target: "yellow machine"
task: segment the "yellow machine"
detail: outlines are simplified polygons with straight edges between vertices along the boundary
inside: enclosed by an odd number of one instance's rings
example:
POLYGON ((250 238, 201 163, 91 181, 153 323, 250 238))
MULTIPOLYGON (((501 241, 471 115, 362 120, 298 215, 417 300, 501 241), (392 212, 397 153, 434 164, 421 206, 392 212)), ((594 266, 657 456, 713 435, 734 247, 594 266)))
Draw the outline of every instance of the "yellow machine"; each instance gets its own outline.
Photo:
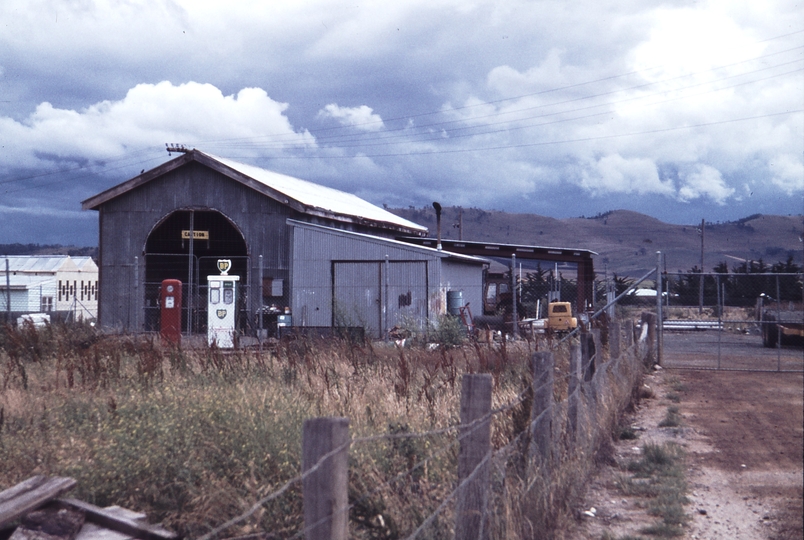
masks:
POLYGON ((569 331, 574 330, 577 326, 577 318, 572 317, 571 302, 552 302, 548 304, 548 315, 545 326, 548 329, 554 331, 569 331))

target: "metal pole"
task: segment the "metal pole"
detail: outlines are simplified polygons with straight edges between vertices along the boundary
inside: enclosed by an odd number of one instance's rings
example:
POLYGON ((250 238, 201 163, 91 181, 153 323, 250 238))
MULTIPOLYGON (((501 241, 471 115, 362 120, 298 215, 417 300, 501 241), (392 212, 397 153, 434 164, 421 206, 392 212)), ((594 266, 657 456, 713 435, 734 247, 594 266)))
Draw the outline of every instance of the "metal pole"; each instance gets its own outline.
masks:
POLYGON ((699 293, 699 314, 702 314, 704 295, 704 249, 705 221, 706 220, 702 219, 700 232, 701 236, 701 266, 700 270, 699 293))
POLYGON ((780 294, 780 288, 779 277, 777 274, 776 279, 776 293, 777 315, 776 317, 777 321, 776 328, 777 326, 777 372, 781 372, 781 343, 782 339, 781 322, 782 322, 780 305, 781 301, 780 294))
POLYGON ((12 323, 11 306, 11 299, 10 276, 10 266, 9 259, 7 258, 5 259, 6 279, 6 298, 7 306, 6 304, 7 312, 7 322, 9 325, 12 323))
POLYGON ((656 362, 658 365, 662 365, 663 342, 663 312, 662 307, 663 303, 662 296, 662 275, 661 271, 662 261, 662 251, 657 251, 656 287, 657 295, 657 347, 656 362))
POLYGON ((263 264, 264 260, 263 255, 259 255, 259 262, 258 291, 259 289, 258 298, 258 306, 257 310, 258 318, 258 330, 260 351, 262 351, 263 329, 264 331, 263 322, 263 304, 265 295, 264 292, 263 264))
POLYGON ((720 276, 717 274, 716 279, 717 294, 718 310, 718 360, 717 369, 721 370, 722 335, 723 329, 722 319, 723 307, 724 303, 723 295, 721 292, 720 276))
POLYGON ((390 264, 389 255, 385 254, 385 265, 384 288, 382 307, 383 321, 384 325, 383 330, 383 335, 384 339, 388 339, 389 324, 388 317, 389 294, 390 282, 389 273, 390 275, 390 264))
POLYGON ((516 340, 519 337, 518 328, 517 297, 516 263, 516 255, 512 253, 511 262, 512 293, 512 317, 513 335, 516 340))
POLYGON ((141 298, 139 292, 139 260, 138 256, 135 256, 134 267, 134 279, 135 299, 133 303, 134 304, 135 314, 134 324, 135 332, 136 333, 140 331, 139 319, 139 315, 142 308, 141 303, 141 298))
POLYGON ((190 209, 189 236, 188 263, 187 305, 187 332, 188 338, 192 333, 192 320, 193 298, 193 270, 194 240, 194 211, 190 209))
MULTIPOLYGON (((656 269, 652 269, 635 282, 627 289, 618 295, 604 306, 592 314, 589 318, 590 321, 598 317, 603 312, 616 303, 626 295, 637 288, 637 286, 649 277, 655 273, 656 269)), ((581 328, 580 324, 575 330, 573 330, 564 336, 556 345, 559 345, 577 333, 581 328)))

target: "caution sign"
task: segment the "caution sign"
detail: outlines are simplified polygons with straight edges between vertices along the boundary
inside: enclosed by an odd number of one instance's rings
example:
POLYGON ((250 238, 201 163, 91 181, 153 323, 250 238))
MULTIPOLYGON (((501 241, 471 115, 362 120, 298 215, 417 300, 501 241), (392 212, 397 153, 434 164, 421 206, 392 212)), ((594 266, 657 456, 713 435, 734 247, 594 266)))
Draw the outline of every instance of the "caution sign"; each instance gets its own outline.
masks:
MULTIPOLYGON (((193 230, 192 233, 192 238, 195 240, 209 240, 209 231, 193 230)), ((181 233, 182 239, 187 240, 191 238, 191 230, 182 230, 181 233)))

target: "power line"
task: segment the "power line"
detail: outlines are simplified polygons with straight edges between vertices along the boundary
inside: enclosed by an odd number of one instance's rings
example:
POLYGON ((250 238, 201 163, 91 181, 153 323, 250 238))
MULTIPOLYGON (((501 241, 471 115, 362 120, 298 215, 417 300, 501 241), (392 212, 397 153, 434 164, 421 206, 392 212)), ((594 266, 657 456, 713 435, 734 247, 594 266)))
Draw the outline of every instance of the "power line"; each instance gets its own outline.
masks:
MULTIPOLYGON (((765 114, 747 117, 673 127, 600 136, 516 144, 481 147, 419 151, 376 154, 361 154, 361 157, 371 158, 388 157, 402 157, 461 153, 534 147, 602 140, 661 133, 727 124, 752 120, 796 114, 804 112, 804 108, 788 111, 765 114)), ((353 155, 319 155, 315 156, 271 156, 271 160, 316 159, 354 159, 353 155)))

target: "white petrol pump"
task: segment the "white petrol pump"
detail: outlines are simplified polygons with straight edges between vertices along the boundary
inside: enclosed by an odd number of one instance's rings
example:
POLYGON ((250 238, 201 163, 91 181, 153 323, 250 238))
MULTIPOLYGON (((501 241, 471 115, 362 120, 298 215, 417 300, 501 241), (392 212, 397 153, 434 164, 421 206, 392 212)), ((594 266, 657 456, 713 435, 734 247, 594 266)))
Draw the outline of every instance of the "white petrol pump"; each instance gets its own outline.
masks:
POLYGON ((210 346, 214 344, 220 348, 233 348, 237 314, 236 303, 237 296, 236 291, 239 276, 229 276, 228 272, 231 268, 231 260, 221 259, 216 262, 221 274, 216 276, 207 276, 208 284, 208 342, 210 346))

